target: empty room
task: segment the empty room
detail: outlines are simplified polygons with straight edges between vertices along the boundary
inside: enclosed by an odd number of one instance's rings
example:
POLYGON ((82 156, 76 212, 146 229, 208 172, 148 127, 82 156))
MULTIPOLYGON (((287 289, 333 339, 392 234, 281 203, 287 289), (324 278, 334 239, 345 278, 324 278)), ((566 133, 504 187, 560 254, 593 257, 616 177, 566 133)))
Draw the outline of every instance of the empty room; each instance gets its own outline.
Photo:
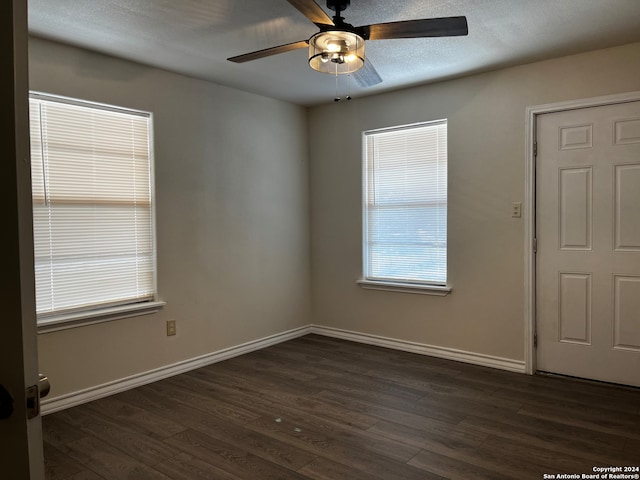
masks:
POLYGON ((9 480, 232 479, 640 479, 640 3, 636 0, 78 0, 11 0, 2 6, 3 143, 10 150, 0 175, 8 227, 2 276, 5 329, 0 337, 0 478, 9 480))

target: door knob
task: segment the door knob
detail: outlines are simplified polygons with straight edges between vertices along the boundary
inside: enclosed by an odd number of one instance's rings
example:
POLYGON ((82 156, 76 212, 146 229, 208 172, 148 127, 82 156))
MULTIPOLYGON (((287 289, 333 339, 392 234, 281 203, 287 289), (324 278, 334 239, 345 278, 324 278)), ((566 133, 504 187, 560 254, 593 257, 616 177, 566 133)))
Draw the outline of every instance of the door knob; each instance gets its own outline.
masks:
MULTIPOLYGON (((39 374, 38 384, 28 387, 26 392, 27 410, 27 418, 31 419, 39 415, 40 411, 40 398, 46 397, 50 391, 50 383, 48 379, 45 375, 39 374)), ((14 410, 14 400, 11 394, 7 391, 3 385, 0 385, 0 419, 6 419, 10 417, 14 410)))
POLYGON ((28 387, 26 392, 27 410, 27 418, 30 419, 37 417, 40 413, 40 399, 48 395, 50 391, 50 383, 47 377, 43 374, 39 374, 38 384, 28 387))
POLYGON ((39 394, 40 398, 43 398, 47 396, 50 392, 51 386, 47 376, 43 375, 44 374, 39 374, 39 394))

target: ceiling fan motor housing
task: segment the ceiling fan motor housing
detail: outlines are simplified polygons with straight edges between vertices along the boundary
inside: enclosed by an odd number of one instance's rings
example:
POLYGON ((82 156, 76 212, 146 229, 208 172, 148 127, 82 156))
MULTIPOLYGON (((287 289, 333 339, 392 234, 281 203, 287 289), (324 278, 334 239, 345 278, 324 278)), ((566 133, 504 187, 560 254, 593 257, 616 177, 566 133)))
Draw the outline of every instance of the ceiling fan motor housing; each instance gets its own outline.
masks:
POLYGON ((336 13, 341 12, 345 10, 350 4, 350 0, 327 0, 327 7, 332 10, 338 12, 336 13))

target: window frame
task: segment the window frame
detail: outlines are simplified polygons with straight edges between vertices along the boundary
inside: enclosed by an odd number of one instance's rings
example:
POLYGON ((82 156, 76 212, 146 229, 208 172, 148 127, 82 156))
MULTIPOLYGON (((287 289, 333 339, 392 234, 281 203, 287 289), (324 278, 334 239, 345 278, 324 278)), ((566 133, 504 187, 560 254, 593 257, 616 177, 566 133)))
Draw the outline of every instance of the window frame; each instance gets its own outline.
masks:
POLYGON ((137 109, 122 107, 98 102, 35 91, 29 91, 29 99, 52 102, 144 117, 148 119, 149 176, 151 244, 152 287, 153 291, 151 298, 145 300, 133 299, 119 303, 114 303, 101 306, 95 305, 58 313, 47 313, 43 315, 37 315, 37 327, 38 333, 45 333, 126 318, 154 313, 163 308, 167 303, 159 299, 158 288, 156 221, 155 164, 153 124, 153 113, 137 109))
MULTIPOLYGON (((441 296, 446 296, 453 290, 449 283, 448 260, 448 231, 446 237, 447 253, 445 259, 446 282, 424 281, 406 281, 383 278, 370 277, 369 266, 369 232, 368 213, 369 167, 370 163, 367 140, 369 136, 389 132, 407 130, 445 124, 447 128, 447 144, 448 142, 448 119, 435 120, 368 130, 362 132, 362 198, 361 202, 362 210, 362 276, 356 282, 361 288, 372 290, 379 290, 403 293, 421 294, 441 296)), ((448 180, 446 186, 446 215, 448 220, 448 180)), ((448 170, 448 152, 447 154, 447 172, 448 170)))

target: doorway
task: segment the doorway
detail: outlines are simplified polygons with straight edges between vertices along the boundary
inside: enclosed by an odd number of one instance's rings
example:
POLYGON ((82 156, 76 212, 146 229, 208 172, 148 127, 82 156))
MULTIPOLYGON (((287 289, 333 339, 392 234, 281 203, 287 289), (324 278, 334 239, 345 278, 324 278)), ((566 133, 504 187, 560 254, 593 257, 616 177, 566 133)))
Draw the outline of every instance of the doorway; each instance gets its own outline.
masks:
POLYGON ((549 372, 630 385, 640 386, 640 95, 630 94, 563 104, 530 108, 530 131, 533 144, 530 175, 532 212, 529 221, 532 240, 529 277, 531 326, 537 346, 530 354, 531 371, 549 372))

